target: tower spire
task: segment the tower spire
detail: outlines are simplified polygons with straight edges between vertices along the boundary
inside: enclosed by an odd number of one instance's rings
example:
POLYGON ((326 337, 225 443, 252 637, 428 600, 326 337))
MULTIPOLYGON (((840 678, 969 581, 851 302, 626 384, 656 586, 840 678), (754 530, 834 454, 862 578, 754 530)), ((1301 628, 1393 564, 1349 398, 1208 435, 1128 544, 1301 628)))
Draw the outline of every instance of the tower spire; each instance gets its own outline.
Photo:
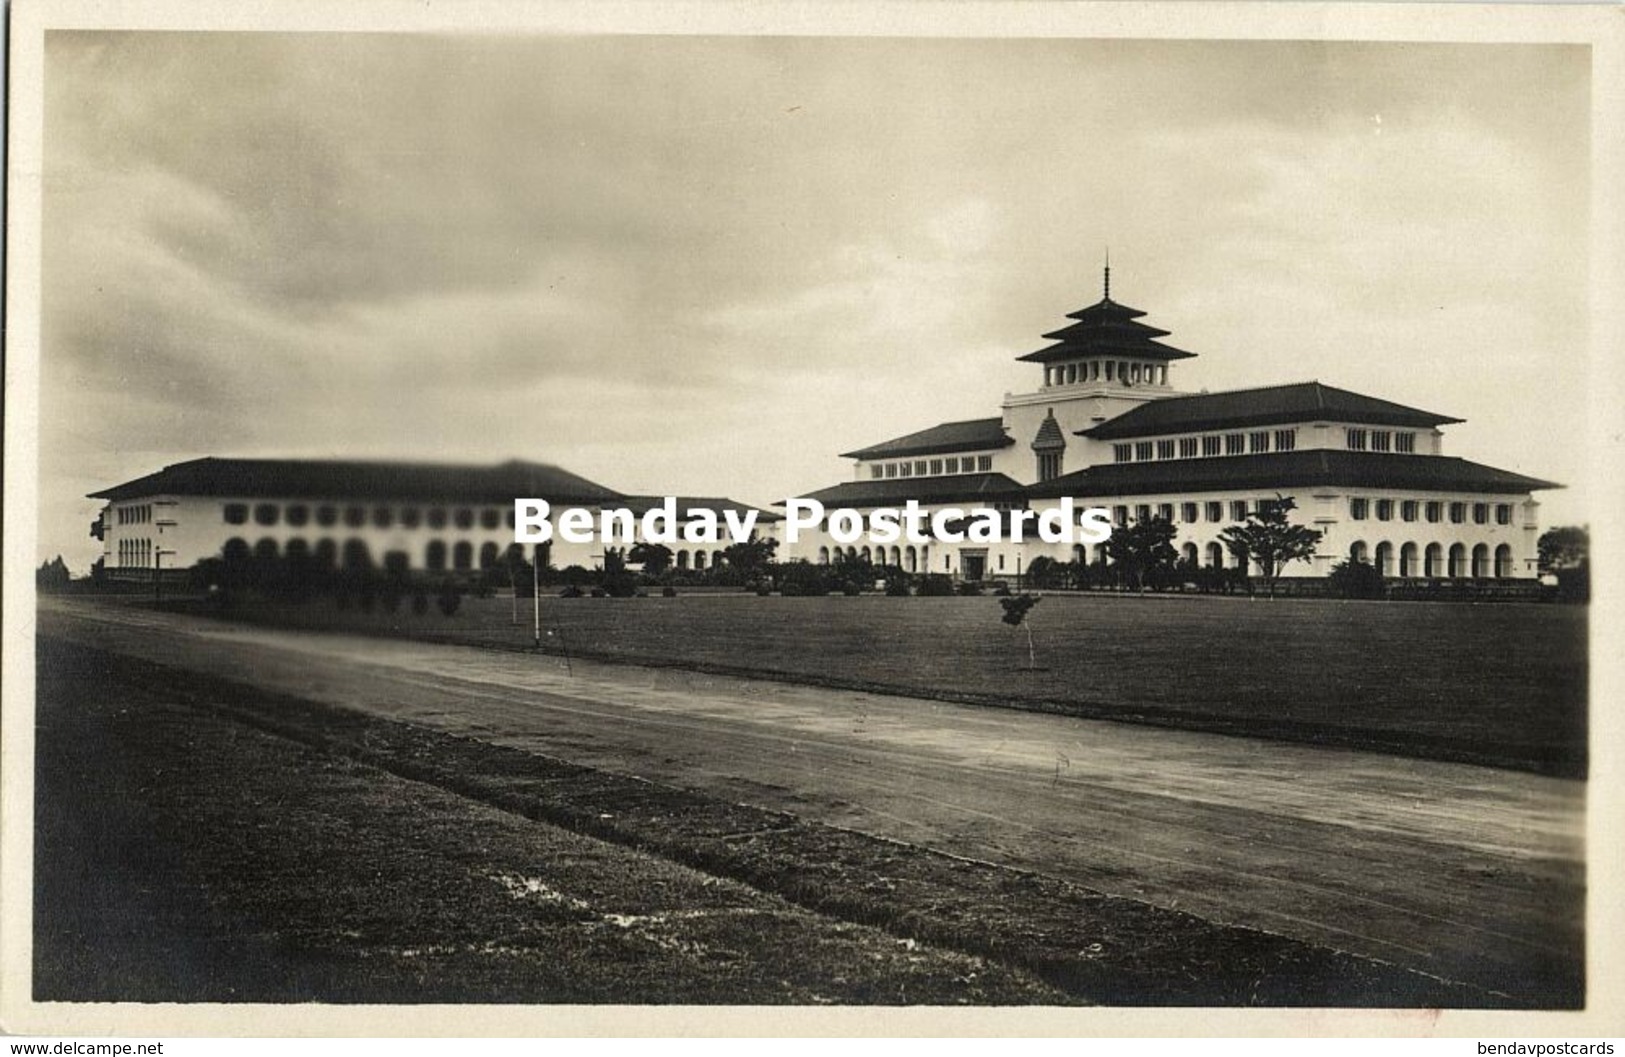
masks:
POLYGON ((1104 288, 1103 295, 1105 300, 1110 300, 1110 269, 1109 246, 1105 249, 1104 284, 1104 288))

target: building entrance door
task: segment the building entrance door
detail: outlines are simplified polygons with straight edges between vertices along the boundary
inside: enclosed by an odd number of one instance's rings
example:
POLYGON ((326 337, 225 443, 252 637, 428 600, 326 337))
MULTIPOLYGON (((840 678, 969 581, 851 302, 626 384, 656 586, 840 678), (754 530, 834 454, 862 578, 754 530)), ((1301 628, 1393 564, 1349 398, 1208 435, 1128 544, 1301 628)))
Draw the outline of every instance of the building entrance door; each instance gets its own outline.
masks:
POLYGON ((985 550, 975 551, 962 551, 960 555, 960 566, 963 579, 974 582, 982 580, 985 576, 987 555, 985 550))

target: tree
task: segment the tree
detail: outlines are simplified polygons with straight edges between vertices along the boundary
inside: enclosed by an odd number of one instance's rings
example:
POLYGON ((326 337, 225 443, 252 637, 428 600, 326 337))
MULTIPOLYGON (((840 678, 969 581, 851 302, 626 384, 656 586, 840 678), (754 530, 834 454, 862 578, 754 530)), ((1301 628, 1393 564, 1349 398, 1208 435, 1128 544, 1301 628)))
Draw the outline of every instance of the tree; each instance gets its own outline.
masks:
POLYGON ((1543 573, 1555 576, 1558 582, 1559 596, 1563 601, 1584 602, 1589 600, 1589 533, 1586 527, 1566 526, 1551 529, 1541 535, 1536 543, 1539 567, 1543 573))
POLYGON ((67 587, 71 578, 69 571, 62 557, 58 555, 51 561, 42 564, 36 572, 36 586, 39 591, 60 591, 67 587))
POLYGON ((1538 565, 1542 573, 1555 573, 1562 569, 1577 568, 1588 561, 1589 553, 1589 535, 1587 527, 1575 526, 1563 526, 1550 529, 1541 535, 1537 542, 1538 565))
POLYGON ((1172 543, 1178 530, 1172 521, 1157 516, 1137 520, 1114 530, 1105 544, 1107 556, 1123 577, 1126 585, 1141 591, 1164 570, 1171 570, 1179 555, 1172 543))
POLYGON ((775 538, 758 536, 742 542, 735 543, 724 549, 723 556, 727 563, 738 570, 746 580, 752 579, 762 572, 775 559, 779 541, 775 538))
POLYGON ((1289 512, 1296 508, 1293 498, 1277 496, 1276 501, 1259 504, 1259 508, 1250 513, 1244 523, 1227 527, 1220 534, 1220 538, 1235 557, 1257 564, 1266 583, 1269 597, 1273 598, 1274 587, 1285 566, 1294 561, 1310 561, 1323 534, 1318 530, 1290 523, 1289 512))
POLYGON ((1000 598, 1003 613, 1001 620, 1008 625, 1022 627, 1026 632, 1029 651, 1029 669, 1037 670, 1036 657, 1030 624, 1025 623, 1025 618, 1029 611, 1041 600, 1042 597, 1024 593, 1017 596, 1000 598))
POLYGON ((674 552, 667 546, 655 543, 640 542, 631 547, 627 557, 630 562, 641 565, 644 573, 652 576, 656 576, 673 566, 674 552))

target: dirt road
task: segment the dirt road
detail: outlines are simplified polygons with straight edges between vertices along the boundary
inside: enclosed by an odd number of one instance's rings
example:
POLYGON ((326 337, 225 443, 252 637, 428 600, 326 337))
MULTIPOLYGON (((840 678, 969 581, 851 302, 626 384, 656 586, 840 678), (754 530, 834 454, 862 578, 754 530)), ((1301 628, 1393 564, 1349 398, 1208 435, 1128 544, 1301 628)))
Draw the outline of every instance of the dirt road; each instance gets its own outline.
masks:
POLYGON ((680 672, 576 663, 569 672, 557 658, 354 637, 277 631, 118 606, 55 599, 42 602, 40 632, 106 649, 689 788, 957 854, 1017 866, 1219 921, 1249 925, 1492 989, 1527 992, 1531 978, 1576 987, 1582 958, 1584 783, 1492 769, 680 672))

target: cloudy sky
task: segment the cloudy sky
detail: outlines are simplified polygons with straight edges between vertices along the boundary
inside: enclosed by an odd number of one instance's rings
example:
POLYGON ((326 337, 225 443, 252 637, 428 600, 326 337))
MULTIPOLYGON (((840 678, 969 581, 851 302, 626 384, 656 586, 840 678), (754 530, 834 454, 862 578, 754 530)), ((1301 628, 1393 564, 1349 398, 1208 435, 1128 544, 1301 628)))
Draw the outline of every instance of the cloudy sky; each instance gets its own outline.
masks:
POLYGON ((1450 453, 1573 485, 1544 496, 1548 524, 1587 517, 1583 451, 1588 328, 1589 56, 1583 47, 1042 40, 53 32, 46 43, 40 551, 83 569, 97 552, 85 529, 98 506, 82 494, 197 455, 364 456, 494 461, 515 456, 557 463, 626 492, 727 495, 763 504, 848 477, 836 453, 948 419, 995 415, 1004 392, 1034 388, 1039 368, 1013 362, 1073 310, 1098 299, 1102 252, 1111 246, 1114 293, 1200 358, 1176 366, 1174 384, 1193 391, 1316 379, 1470 420, 1447 431, 1450 453))

